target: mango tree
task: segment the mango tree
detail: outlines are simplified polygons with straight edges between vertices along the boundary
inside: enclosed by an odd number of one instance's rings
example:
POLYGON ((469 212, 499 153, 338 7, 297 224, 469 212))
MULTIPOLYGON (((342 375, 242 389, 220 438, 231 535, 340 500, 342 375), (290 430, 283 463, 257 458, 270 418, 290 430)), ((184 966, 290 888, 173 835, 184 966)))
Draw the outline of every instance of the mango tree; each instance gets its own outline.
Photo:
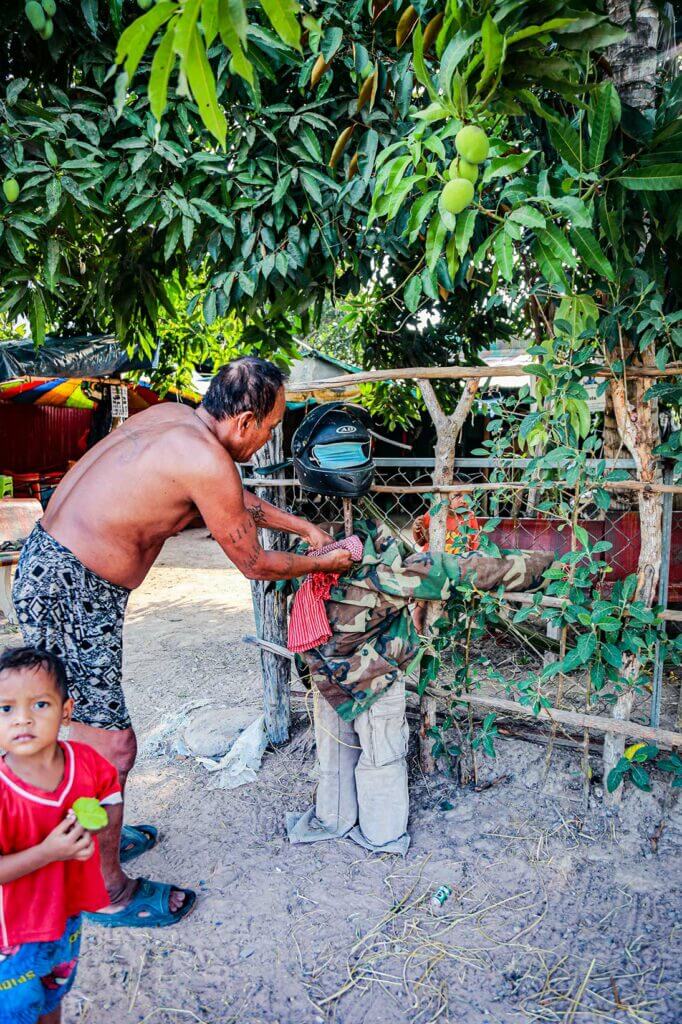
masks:
MULTIPOLYGON (((309 28, 304 53, 293 47, 280 21, 281 3, 250 8, 247 36, 251 78, 236 72, 234 55, 216 38, 209 51, 216 96, 226 120, 224 149, 204 125, 204 108, 196 99, 179 55, 159 125, 156 87, 148 92, 149 75, 159 69, 159 47, 142 48, 131 6, 58 0, 48 41, 33 28, 20 3, 10 4, 0 34, 3 52, 0 143, 4 195, 0 198, 0 268, 3 310, 12 318, 27 316, 38 344, 51 325, 74 330, 115 330, 125 342, 151 352, 160 308, 173 315, 174 300, 192 275, 208 326, 233 310, 260 327, 265 339, 274 323, 279 329, 320 306, 328 291, 343 293, 370 277, 377 259, 406 249, 391 231, 365 230, 375 152, 406 125, 411 93, 410 54, 398 54, 390 32, 386 51, 368 37, 369 20, 360 4, 325 3, 319 31, 309 28), (121 38, 131 49, 119 50, 125 70, 111 75, 121 38)), ((172 25, 192 38, 190 51, 206 70, 194 44, 211 38, 210 22, 199 22, 199 5, 163 3, 142 14, 145 30, 165 11, 170 18, 158 26, 161 51, 172 25)), ((211 4, 201 7, 201 18, 210 16, 211 4)))

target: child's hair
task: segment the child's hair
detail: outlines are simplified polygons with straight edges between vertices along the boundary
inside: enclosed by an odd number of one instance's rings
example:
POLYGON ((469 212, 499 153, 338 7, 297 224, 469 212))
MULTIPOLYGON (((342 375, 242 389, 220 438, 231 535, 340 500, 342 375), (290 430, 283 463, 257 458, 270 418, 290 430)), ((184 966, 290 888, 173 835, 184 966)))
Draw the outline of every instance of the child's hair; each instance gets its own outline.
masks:
POLYGON ((29 647, 20 647, 18 648, 6 648, 0 655, 0 674, 5 671, 14 670, 43 668, 51 675, 56 689, 64 702, 69 696, 67 677, 64 665, 60 658, 53 654, 37 648, 29 647))

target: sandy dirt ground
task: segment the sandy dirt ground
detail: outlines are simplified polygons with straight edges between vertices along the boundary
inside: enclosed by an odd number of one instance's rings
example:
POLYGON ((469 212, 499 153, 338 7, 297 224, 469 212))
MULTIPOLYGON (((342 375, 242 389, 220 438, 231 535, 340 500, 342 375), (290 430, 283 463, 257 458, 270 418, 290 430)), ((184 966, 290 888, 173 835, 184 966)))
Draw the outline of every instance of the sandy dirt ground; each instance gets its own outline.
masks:
MULTIPOLYGON (((345 840, 291 848, 284 836, 284 812, 307 807, 314 788, 314 752, 302 709, 289 746, 266 754, 257 782, 232 791, 210 791, 207 772, 192 760, 168 753, 143 753, 129 783, 127 821, 157 823, 163 835, 159 847, 132 865, 144 875, 194 887, 201 893, 197 909, 185 924, 164 931, 86 929, 77 987, 66 1001, 65 1024, 232 1024, 323 1024, 328 1021, 346 1024, 523 1024, 527 1022, 677 1024, 682 1018, 680 974, 680 819, 664 786, 657 784, 655 794, 630 793, 619 818, 608 817, 598 800, 583 810, 578 753, 558 750, 543 786, 546 748, 517 741, 501 741, 497 760, 484 763, 480 779, 499 783, 479 792, 460 790, 448 778, 423 779, 411 755, 413 844, 406 859, 374 856, 345 840), (429 896, 444 882, 454 893, 441 909, 433 909, 429 896)), ((128 702, 141 740, 191 702, 204 699, 260 711, 258 652, 240 641, 253 628, 249 585, 228 563, 204 530, 192 530, 169 542, 145 584, 132 597, 126 628, 125 677, 128 702)))

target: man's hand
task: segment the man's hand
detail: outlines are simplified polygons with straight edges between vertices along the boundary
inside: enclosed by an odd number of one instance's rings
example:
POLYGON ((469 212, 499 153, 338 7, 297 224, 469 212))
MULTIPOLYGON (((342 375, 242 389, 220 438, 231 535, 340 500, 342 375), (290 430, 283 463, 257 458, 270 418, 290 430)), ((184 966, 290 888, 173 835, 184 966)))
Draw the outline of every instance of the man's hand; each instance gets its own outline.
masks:
POLYGON ((325 546, 333 542, 333 538, 318 527, 311 523, 307 523, 305 530, 300 531, 301 538, 309 544, 311 550, 316 550, 325 546))
POLYGON ((343 574, 351 568, 354 563, 350 552, 344 548, 340 548, 318 557, 313 557, 314 567, 313 571, 343 574))
POLYGON ((86 861, 93 855, 95 848, 93 839, 90 833, 79 824, 73 811, 70 810, 64 820, 57 825, 43 841, 42 846, 48 863, 71 860, 86 861))

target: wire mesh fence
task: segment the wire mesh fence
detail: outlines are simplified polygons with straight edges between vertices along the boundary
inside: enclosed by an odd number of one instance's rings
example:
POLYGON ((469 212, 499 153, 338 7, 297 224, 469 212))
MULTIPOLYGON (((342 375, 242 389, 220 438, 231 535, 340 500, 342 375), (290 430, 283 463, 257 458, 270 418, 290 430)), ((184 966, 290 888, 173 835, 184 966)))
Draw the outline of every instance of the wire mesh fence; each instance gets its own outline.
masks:
MULTIPOLYGON (((553 550, 558 556, 571 549, 571 537, 564 518, 545 512, 537 513, 538 494, 521 488, 515 490, 470 492, 458 499, 461 504, 468 506, 482 525, 490 517, 501 518, 501 523, 490 536, 502 548, 553 550)), ((389 524, 395 533, 412 543, 412 526, 417 518, 428 512, 439 499, 431 489, 422 494, 400 493, 400 487, 419 487, 430 488, 434 459, 377 459, 376 485, 392 489, 390 493, 376 493, 358 503, 359 512, 374 512, 389 524)), ((606 511, 587 501, 579 523, 585 527, 592 542, 607 541, 612 545, 604 557, 610 568, 607 586, 636 571, 639 552, 639 520, 630 497, 612 499, 612 507, 606 511)), ((503 478, 509 483, 521 483, 524 460, 500 460, 456 459, 456 480, 463 485, 489 484, 503 478)), ((289 492, 288 503, 297 514, 316 517, 317 521, 337 525, 343 521, 339 498, 307 495, 296 485, 289 492)), ((573 491, 550 481, 540 487, 543 500, 563 498, 568 508, 574 499, 573 491)), ((607 467, 626 470, 634 480, 634 464, 629 460, 613 460, 607 467)))
MULTIPOLYGON (((543 481, 535 491, 524 486, 477 491, 476 485, 521 483, 527 463, 521 459, 506 460, 462 458, 455 461, 455 480, 467 489, 464 499, 481 527, 492 517, 499 521, 488 537, 501 551, 515 549, 552 551, 558 556, 571 550, 570 516, 537 511, 537 505, 552 499, 553 506, 571 510, 576 492, 559 481, 543 481)), ((493 696, 511 695, 493 681, 503 675, 510 681, 539 672, 547 661, 558 658, 558 633, 537 617, 518 627, 511 621, 519 606, 512 598, 501 602, 501 622, 476 642, 474 654, 479 664, 480 687, 493 696)), ((354 503, 357 514, 383 520, 395 535, 417 550, 412 530, 414 522, 441 500, 431 488, 434 459, 402 458, 376 460, 375 487, 383 488, 354 503), (423 493, 400 493, 404 487, 424 488, 423 493)), ((586 530, 591 542, 606 541, 611 547, 600 556, 609 566, 600 587, 606 596, 615 582, 637 572, 640 538, 636 497, 628 491, 613 493, 609 509, 603 510, 583 491, 579 524, 586 530)), ((583 672, 549 681, 544 688, 554 707, 607 714, 610 699, 589 694, 589 684, 583 672)), ((286 484, 286 504, 297 514, 333 529, 344 524, 341 499, 308 494, 291 477, 286 484)), ((662 717, 669 722, 675 719, 677 695, 671 687, 663 694, 661 665, 653 665, 653 686, 640 688, 632 717, 657 725, 662 717)), ((671 559, 672 535, 682 534, 682 513, 668 518, 663 543, 664 558, 671 559)), ((606 468, 626 471, 629 479, 635 479, 635 465, 631 460, 608 460, 606 468)), ((682 600, 682 581, 672 576, 669 600, 682 600)), ((447 658, 442 671, 447 677, 447 658)))

